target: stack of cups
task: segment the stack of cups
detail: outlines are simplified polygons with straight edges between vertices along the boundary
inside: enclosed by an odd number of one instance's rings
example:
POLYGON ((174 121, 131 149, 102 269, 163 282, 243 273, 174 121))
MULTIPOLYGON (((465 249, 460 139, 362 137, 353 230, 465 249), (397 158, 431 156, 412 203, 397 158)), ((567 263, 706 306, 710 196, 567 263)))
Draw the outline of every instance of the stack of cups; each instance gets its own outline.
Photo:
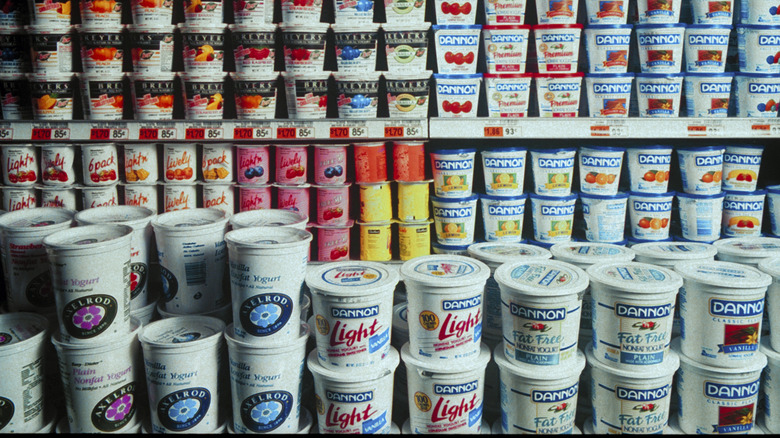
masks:
POLYGON ((523 221, 527 196, 523 192, 526 167, 526 149, 519 147, 500 147, 484 149, 481 153, 486 194, 480 197, 485 240, 490 241, 511 242, 518 243, 522 241, 523 221))
MULTIPOLYGON (((484 76, 488 102, 489 117, 526 117, 528 109, 530 92, 530 84, 533 74, 526 72, 527 51, 529 40, 530 26, 519 24, 485 25, 482 36, 487 63, 487 72, 484 76)), ((502 10, 507 9, 503 4, 499 3, 502 10)), ((520 2, 524 9, 526 2, 520 2)), ((497 7, 496 3, 492 3, 492 7, 497 7)))
POLYGON ((183 143, 177 144, 169 143, 163 145, 163 161, 164 165, 163 180, 163 213, 180 210, 192 209, 197 207, 197 174, 198 166, 197 155, 198 143, 183 143))
POLYGON ((409 342, 403 346, 401 354, 406 367, 410 427, 413 433, 481 433, 483 408, 485 392, 485 369, 490 359, 490 349, 481 342, 485 282, 490 275, 490 268, 479 260, 455 255, 433 255, 418 258, 405 262, 401 267, 400 273, 406 287, 408 303, 409 342), (459 406, 454 410, 448 410, 447 406, 459 406))
POLYGON ((421 256, 430 255, 430 227, 429 194, 431 180, 425 178, 425 143, 416 141, 395 141, 392 148, 393 160, 393 179, 397 185, 396 203, 399 250, 401 260, 405 261, 421 256))
POLYGON ((776 55, 780 52, 780 16, 777 12, 777 5, 756 2, 740 1, 739 20, 736 26, 737 36, 738 70, 735 76, 736 117, 777 118, 780 99, 780 56, 776 55))
POLYGON ((317 406, 319 433, 390 433, 393 412, 393 382, 395 370, 399 363, 399 353, 390 345, 393 319, 393 295, 399 274, 380 263, 356 261, 326 264, 306 274, 306 283, 311 291, 316 329, 316 349, 308 355, 308 369, 313 373, 317 406), (334 420, 334 415, 348 415, 350 420, 334 420))
MULTIPOLYGON (((0 151, 0 156, 2 160, 3 185, 2 190, 4 211, 13 211, 37 207, 37 199, 35 186, 38 180, 39 170, 36 147, 31 144, 21 144, 19 145, 5 145, 0 151)), ((46 159, 46 155, 42 153, 42 158, 46 159)), ((49 178, 43 178, 46 183, 49 178)))
POLYGON ((124 166, 124 182, 120 184, 124 193, 124 205, 143 207, 150 209, 155 213, 159 213, 158 201, 159 183, 158 145, 153 143, 123 144, 124 166))
MULTIPOLYGON (((726 24, 693 24, 686 27, 684 45, 685 59, 685 97, 688 117, 703 117, 708 118, 719 117, 724 118, 728 116, 732 82, 734 77, 734 73, 725 71, 729 44, 732 27, 730 22, 726 24)), ((701 1, 692 1, 696 3, 701 1)))
POLYGON ((233 215, 235 211, 234 160, 234 148, 232 143, 210 143, 202 145, 201 162, 201 173, 203 177, 202 190, 202 207, 207 208, 215 208, 224 212, 228 218, 233 215))
MULTIPOLYGON (((376 71, 376 65, 379 25, 372 23, 371 9, 368 10, 369 14, 364 18, 365 8, 375 3, 371 0, 363 0, 359 2, 337 0, 336 23, 333 28, 335 36, 336 58, 338 71, 335 75, 338 116, 342 119, 359 119, 376 118, 378 106, 378 96, 380 73, 376 71), (349 11, 354 8, 357 12, 353 13, 349 11)), ((427 117, 427 113, 420 117, 427 117)), ((427 101, 427 92, 424 97, 427 101)))
POLYGON ((316 205, 316 220, 313 226, 317 230, 318 244, 317 261, 333 261, 349 259, 349 235, 353 222, 350 218, 350 189, 351 183, 347 182, 347 166, 348 144, 314 144, 314 182, 316 205))
MULTIPOLYGON (((310 219, 310 191, 311 185, 306 181, 309 173, 309 147, 305 145, 275 145, 275 182, 273 186, 277 191, 276 209, 291 210, 310 219)), ((248 202, 244 209, 255 208, 270 208, 271 186, 262 186, 246 187, 239 190, 242 204, 248 202)), ((256 168, 255 176, 261 175, 258 182, 262 181, 262 164, 256 168)), ((345 161, 342 165, 342 176, 346 177, 346 164, 345 161)))
MULTIPOLYGON (((725 146, 707 146, 697 148, 677 148, 683 192, 676 193, 679 206, 680 222, 683 238, 688 240, 711 243, 721 237, 721 218, 727 219, 726 212, 723 207, 726 194, 722 190, 725 146)), ((746 226, 744 221, 740 224, 738 215, 732 215, 738 219, 733 225, 740 225, 742 229, 751 230, 746 226)), ((763 212, 763 196, 761 196, 761 212, 763 212)), ((760 224, 751 222, 751 227, 760 224)), ((669 193, 669 202, 673 193, 669 193)), ((668 237, 668 231, 663 237, 668 237)), ((759 227, 755 232, 760 233, 759 227)), ((664 226, 661 230, 668 230, 664 226)), ((650 224, 652 230, 652 218, 650 224)))
POLYGON ((673 377, 680 364, 678 354, 670 349, 676 295, 683 283, 679 274, 670 269, 643 263, 621 261, 623 262, 594 264, 586 270, 590 279, 592 302, 592 342, 586 352, 591 374, 591 400, 593 408, 592 425, 595 433, 661 433, 668 423, 673 377))
MULTIPOLYGON (((3 27, 0 31, 0 46, 4 55, 0 59, 0 95, 5 96, 0 105, 0 112, 4 120, 31 120, 33 116, 29 86, 26 73, 31 72, 30 47, 30 41, 24 26, 27 25, 26 2, 14 2, 0 12, 0 23, 3 27)), ((70 21, 68 16, 64 24, 68 25, 70 21)))
POLYGON ((476 72, 482 25, 474 24, 476 15, 476 2, 467 1, 462 4, 445 2, 436 9, 438 25, 433 25, 438 71, 434 74, 439 117, 456 118, 477 116, 478 102, 483 75, 476 72), (469 8, 470 13, 463 14, 464 7, 469 8), (446 4, 449 8, 442 8, 446 4))
POLYGON ((723 163, 721 187, 725 193, 722 211, 722 219, 721 224, 723 237, 760 237, 764 214, 764 206, 767 190, 757 190, 757 182, 763 150, 763 146, 745 145, 726 146, 723 158, 723 163))
MULTIPOLYGON (((269 184, 271 175, 270 152, 270 146, 261 144, 240 144, 235 146, 237 163, 236 167, 239 199, 238 213, 271 208, 272 185, 269 184)), ((303 213, 308 221, 308 211, 303 213)))
POLYGON ((360 228, 360 259, 374 261, 390 261, 392 257, 392 233, 391 229, 393 218, 391 183, 388 179, 386 146, 384 142, 374 143, 355 143, 353 147, 354 155, 355 177, 359 193, 360 210, 358 218, 358 224, 360 228))
POLYGON ((476 223, 477 203, 480 195, 472 193, 474 183, 473 179, 476 150, 474 147, 464 149, 438 149, 431 152, 432 173, 434 182, 434 194, 431 198, 433 206, 433 214, 437 241, 439 245, 448 245, 445 249, 457 247, 461 247, 465 251, 468 246, 474 242, 474 232, 476 223))
POLYGON ((587 241, 594 242, 620 244, 624 243, 624 232, 627 202, 629 194, 624 192, 618 192, 618 188, 625 150, 621 147, 593 146, 584 146, 579 149, 580 198, 585 226, 585 237, 587 241))
POLYGON ((630 109, 631 95, 634 73, 628 73, 631 34, 633 25, 627 24, 628 1, 622 0, 603 2, 586 0, 587 18, 587 26, 584 31, 584 36, 588 66, 588 73, 585 77, 589 113, 590 117, 628 117, 630 109))
MULTIPOLYGON (((41 145, 41 175, 43 184, 41 188, 41 207, 59 207, 76 210, 77 187, 74 183, 77 179, 75 168, 76 149, 75 145, 51 143, 41 145)), ((25 181, 17 174, 17 183, 25 181)), ((12 150, 15 148, 3 148, 12 150)), ((28 171, 28 182, 30 176, 28 171)))
POLYGON ((69 428, 71 433, 133 432, 140 426, 138 405, 145 398, 139 347, 137 338, 141 323, 130 315, 131 307, 130 278, 132 228, 126 225, 102 224, 81 226, 47 235, 43 240, 51 265, 54 290, 59 328, 59 332, 52 336, 52 341, 57 350, 65 395, 69 428))
POLYGON ((117 145, 113 143, 99 143, 97 144, 85 144, 80 147, 81 153, 83 187, 82 192, 83 209, 119 205, 118 196, 119 168, 119 161, 117 145))
POLYGON ((628 206, 630 233, 628 237, 630 244, 648 241, 669 240, 668 227, 671 217, 671 202, 674 192, 667 193, 672 153, 672 146, 656 145, 627 148, 626 155, 630 193, 628 206), (650 228, 650 222, 657 217, 656 228, 650 228), (668 225, 662 228, 664 222, 668 225), (652 204, 647 204, 648 199, 652 204))
POLYGON ((428 32, 431 25, 424 21, 425 0, 387 0, 385 6, 387 23, 382 26, 383 29, 388 72, 384 73, 388 99, 388 110, 390 118, 426 118, 428 114, 428 106, 430 94, 430 81, 432 74, 431 70, 426 70, 428 42, 428 32))
POLYGON ((539 149, 530 151, 531 163, 533 178, 533 192, 529 195, 531 200, 533 229, 533 243, 548 247, 556 243, 570 241, 572 233, 575 205, 577 194, 572 194, 571 190, 575 160, 576 148, 560 148, 556 149, 539 149))
MULTIPOLYGON (((684 283, 680 293, 681 337, 673 341, 673 348, 679 355, 682 362, 676 387, 680 405, 677 418, 682 433, 748 433, 752 431, 758 411, 760 378, 768 357, 759 350, 767 288, 772 282, 771 276, 753 267, 728 262, 691 261, 676 264, 674 269, 683 277, 684 283)), ((778 356, 773 350, 760 348, 771 355, 778 356)))

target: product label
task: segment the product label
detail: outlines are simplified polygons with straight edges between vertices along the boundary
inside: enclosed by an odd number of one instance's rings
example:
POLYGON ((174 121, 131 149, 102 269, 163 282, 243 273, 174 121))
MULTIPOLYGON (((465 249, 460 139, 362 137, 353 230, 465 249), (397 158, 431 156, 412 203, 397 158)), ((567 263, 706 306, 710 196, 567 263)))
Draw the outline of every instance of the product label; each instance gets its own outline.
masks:
MULTIPOLYGON (((272 335, 282 329, 288 322, 293 310, 293 301, 288 295, 276 293, 256 295, 244 301, 239 310, 239 316, 242 327, 248 334, 259 337, 272 335)), ((261 277, 254 275, 255 279, 253 282, 264 286, 280 280, 280 277, 261 277)), ((243 278, 249 275, 233 267, 234 263, 231 263, 231 280, 235 285, 236 281, 235 275, 239 275, 243 278)))
MULTIPOLYGON (((390 345, 390 327, 385 327, 380 321, 380 305, 364 307, 330 307, 330 314, 326 316, 317 314, 316 318, 317 332, 323 336, 327 336, 327 346, 323 355, 323 349, 319 347, 318 351, 322 361, 332 362, 337 357, 341 358, 359 355, 376 355, 380 358, 386 354, 390 345)), ((374 363, 377 359, 358 358, 352 359, 355 363, 349 363, 349 358, 347 366, 363 366, 374 363)))
POLYGON ((13 417, 15 410, 13 402, 9 399, 4 397, 0 397, 0 429, 5 428, 10 422, 13 417))
POLYGON ((656 388, 632 388, 617 386, 611 388, 601 385, 599 387, 614 393, 614 397, 620 402, 620 412, 613 414, 620 423, 608 425, 624 433, 646 434, 655 433, 660 434, 668 422, 668 413, 671 391, 671 384, 656 388))
POLYGON ((413 413, 424 417, 427 424, 422 428, 417 428, 423 433, 440 433, 451 432, 455 430, 462 430, 479 426, 482 420, 482 399, 476 395, 481 382, 475 380, 470 382, 451 384, 434 383, 431 396, 425 392, 419 391, 414 394, 415 408, 423 414, 413 413))
POLYGON ((268 391, 252 395, 243 400, 240 405, 240 413, 243 424, 253 432, 262 433, 266 433, 274 430, 278 428, 286 421, 292 411, 293 407, 294 398, 292 394, 286 391, 268 391))
POLYGON ((320 426, 323 433, 382 433, 389 429, 390 425, 387 411, 378 412, 374 391, 369 391, 357 393, 344 393, 325 389, 325 402, 319 395, 315 395, 315 405, 320 418, 325 417, 325 421, 320 426))
POLYGON ((743 433, 751 431, 754 425, 759 387, 760 380, 746 383, 731 385, 705 380, 703 390, 706 401, 717 405, 718 411, 718 423, 712 425, 714 433, 743 433))
POLYGON ((570 387, 552 390, 540 390, 533 387, 529 394, 522 393, 512 388, 513 395, 518 394, 523 397, 527 397, 533 405, 534 412, 533 427, 522 427, 518 425, 512 425, 524 432, 528 432, 540 434, 570 434, 574 427, 574 420, 579 384, 576 383, 570 387))
POLYGON ((166 429, 177 432, 189 430, 196 426, 204 419, 208 412, 211 401, 211 394, 206 388, 196 387, 176 391, 167 395, 160 400, 157 406, 157 415, 159 420, 166 429))
MULTIPOLYGON (((70 335, 78 339, 87 339, 92 338, 108 330, 118 313, 118 304, 115 298, 110 295, 89 295, 72 301, 66 304, 62 311, 62 322, 65 328, 70 335)), ((85 283, 84 286, 75 286, 78 287, 84 287, 91 284, 99 284, 100 278, 87 280, 78 280, 85 283)))
POLYGON ((115 432, 122 428, 132 421, 136 412, 136 383, 132 382, 109 394, 99 401, 93 409, 91 416, 92 424, 98 429, 104 432, 115 432))

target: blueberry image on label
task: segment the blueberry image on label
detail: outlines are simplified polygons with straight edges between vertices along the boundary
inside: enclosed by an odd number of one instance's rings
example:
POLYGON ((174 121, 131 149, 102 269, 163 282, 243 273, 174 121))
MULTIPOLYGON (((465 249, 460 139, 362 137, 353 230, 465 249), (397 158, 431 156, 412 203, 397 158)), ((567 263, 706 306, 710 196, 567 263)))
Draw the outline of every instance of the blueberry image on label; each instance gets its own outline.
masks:
POLYGON ((173 338, 172 343, 185 343, 194 341, 200 338, 202 334, 195 332, 189 332, 191 333, 186 333, 181 335, 177 335, 177 336, 173 338))

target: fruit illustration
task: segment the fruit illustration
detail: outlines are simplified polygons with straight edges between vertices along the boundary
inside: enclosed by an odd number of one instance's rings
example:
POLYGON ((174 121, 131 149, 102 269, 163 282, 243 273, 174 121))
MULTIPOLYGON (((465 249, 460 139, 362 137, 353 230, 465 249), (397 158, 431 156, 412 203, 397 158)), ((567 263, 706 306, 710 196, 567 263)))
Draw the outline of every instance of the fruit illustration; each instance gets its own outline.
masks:
POLYGON ((158 8, 162 7, 165 1, 166 0, 141 0, 138 5, 144 8, 158 8))
POLYGON ((459 176, 449 176, 446 180, 446 181, 445 185, 455 186, 462 185, 463 183, 463 179, 459 176))
POLYGON ((216 60, 215 56, 214 49, 211 45, 205 45, 201 46, 197 49, 195 59, 196 62, 210 62, 216 60))
POLYGON ((777 112, 778 110, 777 102, 773 99, 771 99, 766 103, 759 103, 757 106, 758 111, 763 112, 767 111, 770 112, 777 112))
POLYGON ((656 322, 652 321, 646 321, 644 322, 637 322, 632 325, 632 327, 637 328, 641 330, 654 330, 658 328, 658 324, 656 322))
POLYGON ((251 179, 255 177, 261 177, 263 176, 265 172, 263 167, 261 166, 254 166, 256 167, 251 167, 247 168, 244 172, 244 176, 248 179, 251 179))
POLYGON ((659 408, 659 404, 655 403, 646 403, 638 405, 637 405, 633 407, 633 410, 637 410, 641 412, 653 412, 659 408))
POLYGON ((37 99, 37 103, 38 109, 46 110, 53 109, 57 103, 57 99, 47 94, 37 99))
POLYGON ((147 170, 142 168, 135 170, 127 170, 125 174, 126 181, 130 182, 143 181, 147 179, 150 174, 147 170))
POLYGON ((266 105, 262 105, 263 101, 263 97, 259 95, 244 95, 240 96, 237 96, 237 107, 245 109, 255 109, 266 105))
POLYGON ((303 176, 307 173, 306 172, 305 168, 299 164, 298 165, 287 168, 285 175, 287 179, 293 179, 297 177, 303 176))
POLYGON ((327 95, 323 95, 319 97, 318 106, 320 108, 327 107, 327 95))
POLYGON ((336 260, 344 257, 348 257, 349 251, 348 247, 344 246, 332 249, 330 255, 331 260, 336 260))
POLYGON ((559 403, 561 404, 550 406, 548 409, 549 412, 559 413, 564 411, 570 406, 569 403, 559 403))
POLYGON ((91 5, 89 9, 93 12, 98 13, 109 13, 113 11, 117 12, 121 11, 121 3, 117 9, 117 2, 114 0, 94 0, 91 5))
POLYGON ((260 48, 262 49, 254 48, 249 48, 246 58, 258 60, 262 60, 271 57, 271 50, 268 48, 260 48))
POLYGON ((356 59, 361 56, 362 51, 360 49, 354 48, 348 45, 340 49, 340 53, 336 54, 343 60, 352 60, 356 59))
POLYGON ((291 60, 309 60, 311 57, 311 53, 308 49, 302 48, 298 48, 294 49, 291 49, 289 57, 290 55, 291 60))
POLYGON ((745 169, 736 169, 729 172, 726 179, 729 180, 735 180, 741 182, 751 182, 757 179, 757 175, 754 171, 745 169))
POLYGON ((461 232, 459 224, 453 223, 447 223, 444 227, 444 232, 446 233, 453 234, 461 232))
POLYGON ((449 51, 445 53, 444 59, 446 63, 451 64, 453 63, 457 65, 463 65, 464 63, 468 64, 472 64, 475 59, 475 55, 472 51, 465 55, 459 52, 457 53, 449 52, 449 51))
POLYGON ((747 216, 737 216, 729 219, 728 226, 734 228, 752 229, 756 228, 760 228, 760 221, 758 218, 747 216))
POLYGON ((522 327, 527 328, 531 331, 537 331, 544 332, 548 331, 552 329, 552 327, 547 325, 543 323, 525 323, 522 327))
POLYGON ((216 93, 210 97, 206 109, 210 111, 221 110, 223 106, 223 99, 222 94, 216 93))
POLYGON ((720 171, 710 171, 702 175, 701 181, 705 183, 719 183, 721 180, 722 176, 722 172, 720 171))
POLYGON ((712 50, 698 50, 698 61, 713 61, 720 62, 722 59, 722 51, 712 50))
POLYGON ((442 110, 445 112, 449 112, 453 114, 458 114, 462 112, 467 113, 471 111, 473 107, 471 101, 467 101, 462 104, 458 102, 450 102, 445 99, 442 103, 442 110))
MULTIPOLYGON (((69 0, 69 1, 62 3, 59 4, 57 8, 57 13, 63 15, 68 15, 68 17, 71 13, 71 1, 69 0)), ((45 1, 44 3, 41 3, 41 5, 45 5, 45 1)))
POLYGON ((332 167, 327 167, 323 172, 325 177, 329 179, 334 177, 338 177, 342 175, 343 173, 343 168, 341 165, 337 165, 332 167))
POLYGON ((647 11, 658 10, 663 10, 672 11, 672 0, 648 0, 647 7, 647 11))
POLYGON ((188 4, 185 11, 187 13, 198 13, 202 12, 203 8, 201 1, 202 0, 190 0, 185 3, 189 3, 188 4))
POLYGON ((115 59, 121 59, 122 57, 120 52, 119 54, 117 48, 113 47, 97 47, 92 49, 91 50, 91 56, 90 56, 93 61, 109 61, 115 59))
POLYGON ((190 167, 183 169, 179 168, 174 170, 170 169, 166 171, 166 179, 170 181, 177 180, 181 181, 186 179, 188 180, 192 178, 194 173, 193 169, 190 167))
POLYGON ((68 178, 67 172, 63 170, 56 167, 50 167, 45 169, 42 173, 42 179, 45 181, 52 181, 67 182, 68 178))
POLYGON ((767 63, 771 65, 771 64, 775 64, 780 63, 780 52, 778 52, 774 55, 769 55, 767 58, 767 63))
POLYGON ((517 221, 503 221, 500 226, 499 228, 503 231, 513 231, 517 229, 518 229, 518 225, 517 221))
POLYGON ((501 173, 495 177, 495 182, 502 184, 508 184, 514 182, 514 175, 512 175, 505 173, 501 173))
POLYGON ((12 173, 8 175, 9 182, 13 184, 18 183, 23 183, 28 181, 33 182, 37 181, 37 176, 34 170, 26 171, 22 170, 14 174, 12 173))
POLYGON ((559 173, 557 174, 553 174, 549 175, 549 180, 551 184, 566 184, 568 181, 568 174, 559 173))
POLYGON ((673 52, 666 50, 647 50, 648 58, 648 62, 659 61, 673 61, 673 52))
POLYGON ((639 228, 657 230, 668 227, 668 219, 664 218, 665 219, 658 218, 644 217, 639 220, 638 224, 639 228))
POLYGON ((97 172, 93 172, 90 176, 91 181, 95 183, 110 181, 114 181, 117 180, 117 174, 113 169, 109 170, 104 170, 97 172))

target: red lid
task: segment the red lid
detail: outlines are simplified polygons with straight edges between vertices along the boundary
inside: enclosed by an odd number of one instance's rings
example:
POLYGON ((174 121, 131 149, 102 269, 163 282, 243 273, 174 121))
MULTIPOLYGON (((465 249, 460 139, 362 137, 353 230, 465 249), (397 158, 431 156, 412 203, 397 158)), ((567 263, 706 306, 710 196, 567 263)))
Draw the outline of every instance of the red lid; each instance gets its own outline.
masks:
POLYGON ((523 29, 531 29, 531 25, 527 25, 523 24, 524 25, 485 25, 483 26, 483 30, 502 30, 523 29))
POLYGON ((584 72, 575 72, 573 73, 533 73, 535 79, 541 77, 544 78, 559 78, 584 77, 584 72))
POLYGON ((529 78, 533 77, 534 73, 527 72, 527 73, 502 74, 491 74, 487 73, 483 74, 483 78, 496 78, 500 79, 521 78, 529 78))
POLYGON ((578 23, 579 24, 541 24, 533 25, 532 28, 533 30, 542 29, 553 29, 568 28, 572 28, 583 29, 583 25, 578 23))

